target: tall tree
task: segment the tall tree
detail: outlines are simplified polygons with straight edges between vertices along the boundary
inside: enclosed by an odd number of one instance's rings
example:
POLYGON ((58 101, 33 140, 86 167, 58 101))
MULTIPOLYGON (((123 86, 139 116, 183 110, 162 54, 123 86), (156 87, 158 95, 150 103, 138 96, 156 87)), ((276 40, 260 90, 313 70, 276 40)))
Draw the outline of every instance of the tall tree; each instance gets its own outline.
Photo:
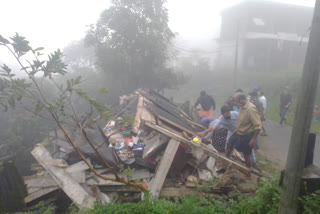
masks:
POLYGON ((95 60, 93 47, 88 47, 84 44, 84 40, 82 39, 78 41, 74 41, 67 46, 63 49, 64 57, 65 55, 64 61, 69 67, 72 71, 84 70, 89 69, 93 69, 95 60))
POLYGON ((97 63, 104 71, 108 73, 118 88, 123 93, 139 88, 149 88, 159 90, 172 87, 179 83, 179 79, 167 65, 168 55, 168 45, 174 40, 175 35, 168 26, 168 11, 164 6, 165 0, 112 0, 112 6, 104 11, 95 25, 92 25, 86 37, 86 42, 95 47, 97 63))

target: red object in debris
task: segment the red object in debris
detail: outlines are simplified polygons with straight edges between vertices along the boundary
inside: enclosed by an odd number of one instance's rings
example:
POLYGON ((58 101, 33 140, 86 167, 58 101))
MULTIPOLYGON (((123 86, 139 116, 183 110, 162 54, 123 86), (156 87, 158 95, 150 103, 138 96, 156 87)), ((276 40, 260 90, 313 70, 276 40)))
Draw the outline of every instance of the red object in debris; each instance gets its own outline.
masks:
POLYGON ((187 146, 186 145, 181 143, 180 146, 185 149, 187 146))
POLYGON ((133 142, 133 139, 129 138, 124 138, 124 139, 126 143, 133 142))
POLYGON ((150 157, 145 157, 144 160, 145 160, 152 163, 154 162, 154 159, 153 158, 149 156, 150 157))

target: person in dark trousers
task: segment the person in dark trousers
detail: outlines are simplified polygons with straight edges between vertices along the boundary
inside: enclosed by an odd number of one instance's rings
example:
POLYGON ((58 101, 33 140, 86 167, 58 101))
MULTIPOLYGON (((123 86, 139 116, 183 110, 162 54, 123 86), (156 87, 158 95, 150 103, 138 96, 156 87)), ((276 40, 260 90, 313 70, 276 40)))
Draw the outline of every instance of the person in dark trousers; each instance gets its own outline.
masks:
POLYGON ((285 116, 292 102, 292 97, 289 93, 288 91, 288 87, 286 87, 280 95, 280 125, 283 125, 283 122, 286 122, 286 120, 285 116))
POLYGON ((244 94, 238 94, 237 99, 240 106, 240 109, 237 122, 236 129, 232 134, 227 143, 226 156, 230 157, 234 147, 240 152, 243 153, 245 161, 246 166, 250 168, 252 165, 250 157, 251 153, 252 155, 252 150, 255 146, 259 133, 262 127, 260 116, 255 105, 250 102, 244 94))
MULTIPOLYGON (((201 91, 200 93, 200 97, 199 97, 194 105, 193 110, 196 111, 196 108, 200 103, 201 107, 200 116, 201 120, 208 118, 211 118, 212 118, 213 110, 215 110, 216 106, 215 101, 212 96, 208 95, 207 94, 205 91, 201 91)), ((208 122, 212 122, 211 121, 210 119, 209 120, 208 122)))

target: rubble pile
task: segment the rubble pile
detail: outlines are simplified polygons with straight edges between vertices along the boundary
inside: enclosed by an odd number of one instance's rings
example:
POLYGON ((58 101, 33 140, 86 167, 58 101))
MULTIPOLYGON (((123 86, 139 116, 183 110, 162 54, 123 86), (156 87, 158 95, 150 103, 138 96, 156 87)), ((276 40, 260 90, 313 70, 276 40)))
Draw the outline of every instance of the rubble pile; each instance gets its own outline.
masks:
MULTIPOLYGON (((86 128, 87 136, 83 136, 80 132, 75 132, 73 139, 78 148, 90 161, 96 170, 102 175, 109 178, 115 178, 112 170, 103 164, 93 149, 87 143, 85 137, 89 139, 110 166, 114 167, 119 175, 125 179, 137 183, 143 183, 153 195, 167 198, 193 194, 205 197, 210 195, 214 197, 224 199, 236 197, 238 193, 254 193, 257 188, 257 181, 259 173, 245 167, 242 162, 243 158, 235 151, 232 160, 217 152, 212 145, 193 141, 197 131, 203 131, 204 127, 194 121, 176 105, 166 98, 153 91, 139 90, 134 94, 120 97, 120 106, 113 119, 109 121, 102 131, 90 127, 86 128)), ((32 153, 40 165, 34 167, 37 172, 35 175, 24 178, 28 193, 24 201, 28 204, 32 204, 62 188, 71 200, 80 206, 90 207, 96 199, 106 203, 112 200, 131 201, 141 200, 141 190, 121 183, 103 179, 95 175, 85 162, 76 155, 74 149, 57 133, 51 141, 53 146, 49 151, 41 145, 36 146, 32 153)))

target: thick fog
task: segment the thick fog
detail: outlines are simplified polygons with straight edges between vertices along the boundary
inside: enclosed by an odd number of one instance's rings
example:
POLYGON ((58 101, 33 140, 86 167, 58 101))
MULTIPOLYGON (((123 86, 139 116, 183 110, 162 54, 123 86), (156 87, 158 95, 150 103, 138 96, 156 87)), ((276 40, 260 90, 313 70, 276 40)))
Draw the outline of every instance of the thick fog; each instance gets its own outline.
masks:
MULTIPOLYGON (((0 14, 0 23, 1 35, 10 36, 17 32, 31 41, 34 46, 41 46, 46 48, 46 50, 51 51, 58 48, 62 49, 70 43, 83 37, 90 24, 94 24, 102 11, 110 6, 109 2, 105 0, 88 1, 84 0, 79 1, 75 0, 70 0, 66 1, 60 0, 54 1, 44 0, 32 0, 28 1, 18 0, 13 0, 9 1, 1 1, 2 12, 0 14)), ((220 14, 223 9, 241 2, 241 0, 214 1, 210 0, 190 0, 186 1, 180 0, 168 0, 166 6, 169 11, 169 24, 173 31, 177 33, 180 44, 184 47, 207 49, 211 49, 205 44, 210 43, 219 36, 220 18, 220 14)), ((314 0, 281 0, 278 2, 283 2, 301 5, 314 6, 314 0)), ((0 60, 8 56, 0 50, 0 60)))
MULTIPOLYGON (((81 161, 101 179, 108 180, 96 171, 103 162, 110 170, 99 170, 104 173, 114 172, 116 181, 146 190, 144 184, 136 179, 134 184, 129 182, 131 168, 125 168, 133 163, 151 169, 157 177, 156 163, 170 153, 172 160, 185 160, 176 156, 182 150, 184 157, 197 155, 197 161, 184 161, 194 168, 189 170, 192 176, 205 164, 200 163, 206 153, 218 154, 217 161, 225 152, 224 161, 233 162, 224 170, 229 172, 230 166, 242 166, 229 160, 233 147, 229 140, 232 136, 236 147, 245 146, 243 152, 246 166, 259 171, 254 154, 257 146, 257 138, 261 135, 264 141, 261 145, 272 146, 262 152, 277 161, 278 168, 285 166, 288 149, 291 127, 294 122, 299 87, 309 41, 315 0, 92 0, 3 0, 0 5, 0 177, 5 172, 1 163, 9 163, 16 167, 15 176, 30 176, 31 179, 50 175, 55 178, 48 169, 39 171, 37 163, 47 166, 47 161, 40 161, 34 148, 48 149, 58 167, 66 167, 81 161), (149 137, 148 142, 157 144, 149 154, 161 155, 154 158, 142 157, 145 146, 143 139, 158 131, 172 139, 165 152, 156 149, 165 148, 160 134, 155 142, 149 137), (177 140, 184 144, 209 149, 201 143, 208 143, 218 150, 203 153, 199 150, 176 145, 175 153, 168 150, 177 140), (119 169, 128 181, 120 179, 115 171, 119 169), (225 135, 221 139, 216 130, 225 135), (238 129, 242 122, 244 132, 238 129), (216 148, 218 141, 224 142, 216 148), (246 146, 241 141, 249 141, 246 146)), ((316 96, 314 108, 308 108, 314 112, 311 130, 320 134, 320 96, 316 96)), ((14 187, 10 182, 17 179, 0 179, 0 187, 14 187)), ((217 167, 210 175, 217 176, 217 167)), ((83 170, 83 179, 90 178, 83 170)), ((0 188, 0 198, 6 198, 3 193, 0 188)), ((185 181, 193 183, 188 176, 185 181)), ((320 150, 318 143, 315 154, 320 150)), ((248 168, 244 168, 246 173, 251 172, 248 168)), ((314 163, 320 163, 319 156, 314 163)))

